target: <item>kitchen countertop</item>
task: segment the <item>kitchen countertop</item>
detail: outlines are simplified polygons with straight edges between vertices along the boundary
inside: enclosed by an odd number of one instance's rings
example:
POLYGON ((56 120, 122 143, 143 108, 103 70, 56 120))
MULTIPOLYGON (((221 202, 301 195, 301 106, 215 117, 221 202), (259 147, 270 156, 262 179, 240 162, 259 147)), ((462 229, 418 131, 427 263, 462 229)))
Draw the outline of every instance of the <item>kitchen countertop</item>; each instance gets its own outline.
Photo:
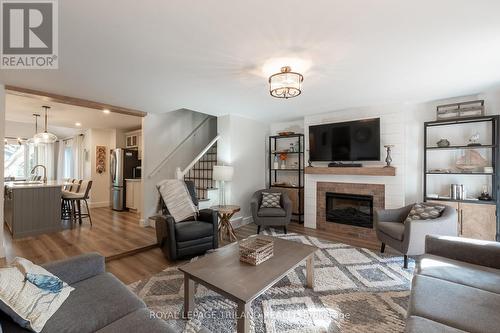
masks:
POLYGON ((9 182, 6 182, 5 185, 6 188, 14 189, 29 188, 37 188, 58 187, 62 187, 69 184, 63 181, 47 181, 47 183, 39 182, 32 182, 26 181, 28 182, 18 181, 13 181, 9 182))
POLYGON ((125 181, 134 182, 139 182, 143 179, 139 178, 134 178, 132 179, 125 179, 125 181))

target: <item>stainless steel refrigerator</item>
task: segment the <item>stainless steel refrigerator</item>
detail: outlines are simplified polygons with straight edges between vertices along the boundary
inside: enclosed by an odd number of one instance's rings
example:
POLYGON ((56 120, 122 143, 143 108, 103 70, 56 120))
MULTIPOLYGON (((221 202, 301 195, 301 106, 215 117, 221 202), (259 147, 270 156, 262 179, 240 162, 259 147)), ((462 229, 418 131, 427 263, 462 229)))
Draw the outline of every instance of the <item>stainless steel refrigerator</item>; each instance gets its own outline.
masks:
POLYGON ((118 148, 111 151, 110 162, 111 188, 111 195, 112 209, 118 211, 122 211, 126 209, 125 202, 126 194, 125 179, 129 179, 134 178, 134 169, 141 165, 140 161, 138 158, 138 151, 128 149, 118 148))

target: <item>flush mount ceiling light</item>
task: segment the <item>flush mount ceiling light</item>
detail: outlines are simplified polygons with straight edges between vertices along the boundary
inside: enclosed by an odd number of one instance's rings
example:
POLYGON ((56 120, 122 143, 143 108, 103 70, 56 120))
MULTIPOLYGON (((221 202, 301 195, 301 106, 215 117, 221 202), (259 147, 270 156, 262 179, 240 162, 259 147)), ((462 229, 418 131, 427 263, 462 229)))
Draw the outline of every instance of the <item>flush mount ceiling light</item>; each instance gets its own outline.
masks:
POLYGON ((274 74, 269 77, 270 92, 271 96, 278 98, 284 98, 286 99, 295 97, 301 94, 301 88, 303 80, 303 75, 299 73, 291 71, 291 67, 286 66, 281 68, 281 72, 274 74))
POLYGON ((44 107, 45 113, 45 128, 44 132, 38 133, 35 134, 33 138, 35 142, 44 143, 53 143, 57 140, 57 136, 53 134, 48 132, 47 129, 48 124, 47 123, 48 112, 49 106, 42 106, 43 109, 44 107))

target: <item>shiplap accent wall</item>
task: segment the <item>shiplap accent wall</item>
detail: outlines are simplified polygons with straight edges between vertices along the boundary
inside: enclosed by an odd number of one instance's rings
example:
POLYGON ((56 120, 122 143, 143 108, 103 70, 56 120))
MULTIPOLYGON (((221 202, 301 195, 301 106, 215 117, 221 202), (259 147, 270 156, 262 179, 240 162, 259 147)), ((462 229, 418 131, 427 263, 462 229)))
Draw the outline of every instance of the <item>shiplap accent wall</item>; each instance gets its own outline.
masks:
MULTIPOLYGON (((373 161, 361 162, 365 165, 384 165, 385 153, 383 145, 388 144, 392 144, 396 146, 392 149, 392 164, 396 169, 396 176, 389 177, 342 175, 305 175, 305 188, 304 192, 305 210, 304 220, 306 227, 316 228, 316 210, 317 206, 316 197, 317 192, 316 187, 318 182, 335 182, 352 183, 381 184, 385 185, 385 200, 386 208, 395 208, 403 206, 405 201, 405 114, 398 105, 381 107, 352 109, 305 117, 304 120, 304 128, 306 147, 309 147, 308 136, 308 128, 312 125, 375 118, 380 118, 381 144, 381 161, 373 161)), ((328 163, 314 163, 315 166, 324 166, 328 163)), ((308 154, 306 151, 306 160, 308 160, 308 154)))

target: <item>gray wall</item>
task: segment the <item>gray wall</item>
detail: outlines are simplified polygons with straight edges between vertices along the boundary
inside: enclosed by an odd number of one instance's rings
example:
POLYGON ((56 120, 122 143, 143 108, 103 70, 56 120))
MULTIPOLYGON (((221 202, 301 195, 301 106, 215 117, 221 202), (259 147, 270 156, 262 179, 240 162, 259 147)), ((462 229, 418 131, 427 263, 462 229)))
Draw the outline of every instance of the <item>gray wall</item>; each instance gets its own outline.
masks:
POLYGON ((156 214, 156 208, 158 200, 158 193, 156 189, 156 184, 163 179, 170 178, 175 178, 175 171, 177 167, 184 169, 203 149, 217 134, 217 118, 213 117, 189 140, 183 144, 181 149, 176 153, 172 157, 162 168, 158 173, 151 177, 148 177, 161 161, 170 153, 188 136, 190 132, 204 120, 209 115, 185 109, 175 111, 161 114, 148 114, 143 120, 143 159, 142 164, 144 209, 142 218, 147 220, 147 218, 156 214))

